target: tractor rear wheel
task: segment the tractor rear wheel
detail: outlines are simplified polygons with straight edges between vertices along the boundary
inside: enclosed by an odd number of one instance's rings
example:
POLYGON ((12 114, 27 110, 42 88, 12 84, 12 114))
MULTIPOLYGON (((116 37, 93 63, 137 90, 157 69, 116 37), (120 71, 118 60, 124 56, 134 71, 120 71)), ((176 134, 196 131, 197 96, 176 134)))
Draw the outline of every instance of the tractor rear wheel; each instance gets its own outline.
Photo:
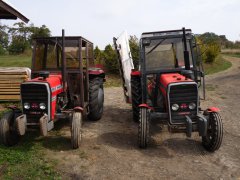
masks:
POLYGON ((96 121, 100 119, 101 119, 103 112, 104 96, 103 83, 103 79, 99 77, 95 77, 97 78, 90 79, 89 88, 89 111, 88 118, 91 120, 96 121))
POLYGON ((71 129, 71 138, 72 148, 75 149, 79 148, 82 138, 82 113, 80 112, 74 112, 72 116, 71 129))
POLYGON ((0 124, 0 137, 1 143, 2 143, 7 146, 12 146, 18 143, 20 139, 20 137, 17 132, 14 126, 14 117, 15 119, 14 112, 12 111, 11 111, 4 113, 4 114, 1 119, 0 124))
POLYGON ((139 124, 138 131, 138 144, 140 148, 146 148, 148 144, 149 138, 149 113, 148 109, 143 107, 144 108, 140 108, 139 124))
POLYGON ((219 114, 220 113, 215 112, 211 112, 209 115, 209 126, 207 131, 207 135, 203 137, 202 138, 202 144, 203 146, 207 151, 214 152, 214 151, 219 149, 221 145, 223 137, 223 127, 222 120, 219 114))
POLYGON ((142 100, 141 87, 141 81, 140 76, 131 76, 131 90, 132 102, 132 106, 133 120, 134 122, 138 122, 139 120, 139 105, 140 105, 142 100))

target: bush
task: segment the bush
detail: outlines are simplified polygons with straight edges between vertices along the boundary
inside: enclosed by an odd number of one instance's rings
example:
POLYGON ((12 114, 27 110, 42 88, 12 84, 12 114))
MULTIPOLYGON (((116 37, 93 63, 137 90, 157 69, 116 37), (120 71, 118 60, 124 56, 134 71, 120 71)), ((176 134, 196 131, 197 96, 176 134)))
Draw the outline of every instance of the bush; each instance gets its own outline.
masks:
POLYGON ((119 65, 117 59, 117 54, 115 50, 114 50, 110 44, 106 46, 104 52, 103 57, 104 55, 104 61, 108 72, 112 73, 113 74, 118 74, 119 72, 119 65))
POLYGON ((205 50, 205 55, 203 59, 204 62, 207 63, 213 63, 218 55, 220 54, 220 47, 216 44, 211 44, 213 45, 208 45, 206 52, 205 50))

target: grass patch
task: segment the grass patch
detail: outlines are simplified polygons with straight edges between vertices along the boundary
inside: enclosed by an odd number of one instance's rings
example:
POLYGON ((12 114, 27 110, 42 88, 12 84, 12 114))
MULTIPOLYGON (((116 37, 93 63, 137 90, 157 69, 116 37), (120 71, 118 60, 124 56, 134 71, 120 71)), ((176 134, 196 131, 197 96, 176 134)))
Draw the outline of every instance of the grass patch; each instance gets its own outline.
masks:
MULTIPOLYGON (((32 131, 25 134, 21 139, 18 145, 10 147, 5 146, 0 144, 0 179, 61 179, 60 175, 55 169, 57 162, 50 160, 44 158, 46 150, 43 145, 46 140, 45 138, 39 136, 39 131, 32 131)), ((0 104, 5 108, 9 103, 6 104, 2 103, 0 104)), ((2 109, 0 117, 6 109, 2 109)))
POLYGON ((122 85, 122 81, 120 75, 117 75, 110 74, 106 75, 106 82, 104 84, 105 87, 120 87, 122 85))
POLYGON ((18 145, 11 147, 6 147, 0 144, 0 178, 7 179, 60 179, 60 175, 53 169, 56 164, 56 162, 44 159, 44 151, 41 145, 42 138, 38 138, 38 133, 34 132, 30 132, 26 134, 18 145))
POLYGON ((224 53, 222 54, 227 56, 240 58, 240 53, 224 53))
POLYGON ((5 56, 0 56, 0 67, 31 67, 31 56, 23 55, 17 55, 15 56, 11 55, 7 55, 5 56))
POLYGON ((222 55, 219 55, 214 62, 215 63, 208 64, 210 63, 204 63, 204 66, 205 74, 211 74, 226 70, 227 69, 231 67, 232 65, 232 63, 224 59, 222 55))

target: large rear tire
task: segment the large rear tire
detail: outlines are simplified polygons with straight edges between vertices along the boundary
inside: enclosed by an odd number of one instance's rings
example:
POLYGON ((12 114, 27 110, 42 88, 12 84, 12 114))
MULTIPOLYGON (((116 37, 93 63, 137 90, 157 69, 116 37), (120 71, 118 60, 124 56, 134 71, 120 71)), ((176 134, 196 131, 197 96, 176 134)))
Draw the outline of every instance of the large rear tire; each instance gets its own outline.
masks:
POLYGON ((149 112, 147 108, 140 108, 139 124, 138 133, 138 144, 140 148, 147 148, 149 140, 149 112))
POLYGON ((223 137, 223 127, 222 120, 219 114, 220 113, 215 112, 211 112, 209 115, 209 126, 207 131, 207 135, 203 137, 202 138, 202 144, 204 148, 208 151, 213 152, 219 149, 221 145, 223 137))
POLYGON ((71 128, 71 138, 72 148, 75 149, 79 148, 82 138, 82 113, 80 112, 74 112, 72 117, 71 128))
POLYGON ((19 142, 20 138, 20 137, 17 132, 15 127, 14 126, 14 117, 15 119, 14 112, 12 111, 11 111, 4 113, 4 114, 1 119, 0 124, 0 139, 1 143, 7 146, 11 146, 15 145, 19 142))
POLYGON ((89 111, 88 118, 91 120, 96 121, 100 119, 101 119, 103 112, 104 96, 103 83, 103 79, 99 77, 98 77, 91 79, 89 85, 89 111))
POLYGON ((141 81, 140 76, 131 76, 131 90, 132 102, 132 106, 133 120, 134 122, 138 122, 139 120, 139 106, 142 100, 141 87, 141 81))

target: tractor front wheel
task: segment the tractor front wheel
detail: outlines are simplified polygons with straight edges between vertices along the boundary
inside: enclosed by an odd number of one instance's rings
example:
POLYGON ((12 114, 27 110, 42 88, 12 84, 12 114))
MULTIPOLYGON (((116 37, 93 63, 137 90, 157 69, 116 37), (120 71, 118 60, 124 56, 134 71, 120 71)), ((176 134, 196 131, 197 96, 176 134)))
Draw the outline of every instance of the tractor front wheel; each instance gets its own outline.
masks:
POLYGON ((82 138, 82 113, 80 112, 74 112, 72 116, 71 129, 71 141, 73 149, 75 149, 79 148, 82 138))
POLYGON ((223 127, 222 120, 219 114, 220 113, 215 112, 211 112, 209 115, 209 126, 207 131, 207 135, 203 137, 202 138, 202 144, 203 146, 207 151, 214 152, 214 151, 219 149, 221 145, 223 137, 223 127))
POLYGON ((20 139, 20 137, 17 132, 15 127, 14 126, 14 117, 15 119, 14 112, 12 111, 11 111, 4 113, 4 114, 1 119, 0 124, 0 137, 1 143, 7 146, 12 146, 18 143, 20 139))
POLYGON ((103 112, 104 96, 103 83, 103 79, 99 77, 95 77, 97 78, 90 79, 89 88, 89 111, 88 118, 91 120, 96 121, 100 119, 101 119, 103 112))
POLYGON ((146 148, 148 144, 149 138, 149 112, 147 108, 140 108, 139 124, 138 133, 138 144, 140 148, 146 148))

